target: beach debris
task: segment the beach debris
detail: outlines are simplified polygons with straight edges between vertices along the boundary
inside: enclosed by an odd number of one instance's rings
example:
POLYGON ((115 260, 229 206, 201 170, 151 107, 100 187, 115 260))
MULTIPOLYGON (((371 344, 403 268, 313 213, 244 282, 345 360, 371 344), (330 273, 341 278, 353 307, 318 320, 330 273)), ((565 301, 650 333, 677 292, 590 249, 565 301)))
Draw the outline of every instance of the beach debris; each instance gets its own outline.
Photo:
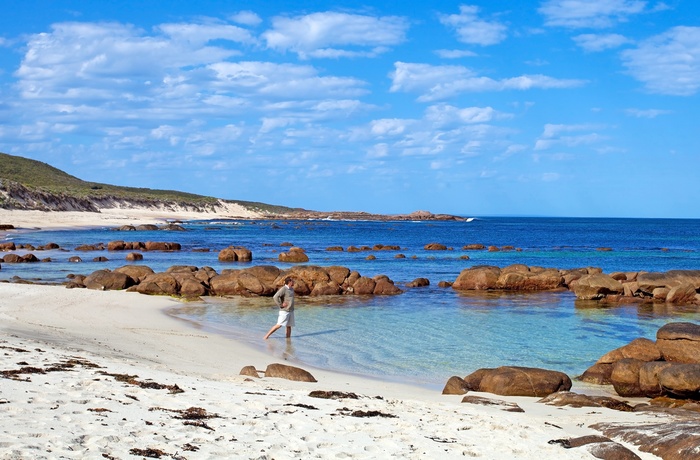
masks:
POLYGON ((370 410, 366 411, 362 410, 356 410, 352 411, 346 407, 342 407, 344 408, 338 409, 339 415, 343 415, 362 418, 380 417, 389 418, 398 418, 398 416, 391 414, 386 413, 376 410, 370 410))
POLYGON ((309 393, 309 397, 325 399, 359 399, 358 395, 350 392, 332 391, 315 390, 309 393))
POLYGON ((115 380, 129 384, 138 386, 142 388, 149 389, 167 389, 172 394, 185 393, 177 384, 169 385, 161 384, 154 382, 144 382, 137 380, 138 376, 137 375, 121 374, 115 374, 102 371, 98 373, 102 375, 109 376, 115 378, 115 380))
POLYGON ((457 441, 456 439, 440 438, 442 437, 434 436, 425 436, 426 438, 439 443, 456 443, 457 441))
POLYGON ((281 378, 294 381, 298 381, 314 383, 318 381, 306 370, 297 367, 276 363, 268 365, 265 371, 265 377, 272 377, 281 378))
POLYGON ((133 455, 146 457, 149 458, 160 458, 163 456, 170 456, 162 450, 153 448, 139 449, 141 448, 133 448, 129 450, 129 453, 133 455))
POLYGON ((26 366, 19 369, 13 370, 6 370, 0 371, 0 376, 11 380, 29 382, 32 380, 28 377, 22 379, 20 376, 24 374, 44 374, 47 372, 44 370, 36 367, 30 366, 26 366))
POLYGON ((109 412, 113 412, 112 410, 105 408, 89 408, 87 409, 89 412, 102 413, 109 412))
POLYGON ((320 410, 316 407, 311 405, 300 403, 288 403, 284 405, 287 406, 298 407, 311 410, 320 410))

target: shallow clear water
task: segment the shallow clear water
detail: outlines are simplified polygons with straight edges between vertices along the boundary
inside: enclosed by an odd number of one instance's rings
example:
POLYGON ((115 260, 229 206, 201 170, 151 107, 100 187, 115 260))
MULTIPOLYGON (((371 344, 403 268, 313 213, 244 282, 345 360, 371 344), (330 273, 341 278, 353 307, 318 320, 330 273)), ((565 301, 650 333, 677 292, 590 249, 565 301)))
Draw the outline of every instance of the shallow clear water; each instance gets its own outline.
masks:
POLYGON ((312 265, 342 265, 366 275, 386 274, 400 286, 420 276, 430 279, 431 287, 408 289, 400 296, 361 298, 351 297, 299 298, 294 338, 288 343, 280 331, 265 343, 261 338, 277 318, 271 299, 208 299, 201 303, 183 305, 176 315, 294 362, 346 372, 439 387, 452 375, 463 376, 479 368, 512 365, 543 367, 578 376, 603 354, 638 337, 655 338, 656 329, 670 321, 698 321, 697 309, 656 305, 601 306, 593 302, 577 301, 570 292, 517 294, 509 293, 466 294, 436 286, 440 280, 454 281, 462 269, 476 265, 506 266, 515 263, 557 268, 600 267, 607 273, 614 271, 700 269, 700 220, 500 218, 486 218, 468 222, 343 222, 321 221, 295 222, 196 222, 184 224, 188 232, 115 232, 109 229, 58 231, 28 231, 10 236, 18 243, 43 244, 55 241, 63 250, 35 252, 39 258, 50 257, 53 262, 29 264, 3 264, 0 279, 22 278, 61 282, 68 273, 89 273, 100 268, 115 268, 126 264, 123 253, 95 252, 79 253, 85 262, 74 264, 66 262, 79 244, 115 241, 176 241, 184 247, 180 252, 145 252, 143 263, 160 272, 172 265, 210 266, 218 270, 268 264, 286 268, 290 266, 276 261, 284 241, 306 249, 312 265), (218 251, 230 245, 245 246, 253 251, 253 263, 219 263, 218 251), (401 251, 327 252, 329 246, 373 246, 377 244, 401 246, 401 251), (469 243, 517 247, 518 251, 465 251, 460 248, 469 243), (422 248, 433 241, 452 247, 447 251, 427 251, 422 248), (108 256, 109 262, 91 262, 96 256, 108 256), (376 256, 377 260, 366 260, 368 253, 376 256), (205 247, 211 252, 194 252, 205 247), (397 252, 407 256, 397 260, 397 252))

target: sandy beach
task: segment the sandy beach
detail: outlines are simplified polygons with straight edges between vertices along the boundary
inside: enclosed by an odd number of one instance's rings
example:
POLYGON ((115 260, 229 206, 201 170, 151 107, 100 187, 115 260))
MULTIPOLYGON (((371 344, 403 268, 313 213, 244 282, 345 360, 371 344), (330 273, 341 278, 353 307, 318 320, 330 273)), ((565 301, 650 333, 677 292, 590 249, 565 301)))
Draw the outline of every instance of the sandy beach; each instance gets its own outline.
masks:
MULTIPOLYGON (((305 367, 318 380, 314 383, 298 382, 264 376, 264 371, 276 358, 168 315, 167 310, 178 305, 180 300, 124 292, 69 289, 65 287, 0 283, 0 361, 0 459, 106 458, 111 459, 142 458, 200 459, 217 458, 273 459, 294 458, 380 458, 591 459, 591 445, 567 449, 558 440, 601 434, 589 426, 599 422, 621 422, 641 425, 662 421, 668 416, 646 412, 622 412, 600 407, 558 407, 538 402, 538 398, 508 397, 471 392, 497 405, 463 404, 461 395, 445 395, 423 388, 368 379, 305 367), (239 375, 244 366, 255 366, 260 378, 239 375), (339 392, 331 400, 310 396, 313 391, 339 392), (509 411, 515 403, 523 412, 509 411)), ((112 225, 117 221, 65 215, 82 213, 21 214, 17 211, 0 211, 0 222, 22 227, 56 227, 112 225)), ((122 212, 123 224, 149 223, 187 217, 170 214, 122 212)), ((642 459, 659 458, 615 439, 642 459)), ((286 339, 281 335, 269 339, 273 347, 284 347, 286 339)))
POLYGON ((19 229, 26 228, 56 229, 64 228, 112 226, 116 227, 124 225, 157 224, 181 220, 214 219, 254 219, 262 216, 237 204, 221 202, 217 212, 195 212, 172 207, 166 209, 140 208, 113 208, 101 209, 99 213, 95 212, 52 211, 16 210, 0 209, 0 224, 9 224, 19 229))

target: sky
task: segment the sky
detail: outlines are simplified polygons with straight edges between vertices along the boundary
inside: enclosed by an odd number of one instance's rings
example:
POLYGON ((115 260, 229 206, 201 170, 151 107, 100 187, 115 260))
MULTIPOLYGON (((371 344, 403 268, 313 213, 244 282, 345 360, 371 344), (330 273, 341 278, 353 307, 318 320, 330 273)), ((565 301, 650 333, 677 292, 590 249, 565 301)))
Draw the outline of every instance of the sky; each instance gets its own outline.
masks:
POLYGON ((113 1, 109 2, 5 0, 0 23, 0 151, 45 162, 83 180, 125 186, 175 190, 233 200, 254 201, 321 211, 362 211, 395 215, 419 210, 468 216, 526 216, 700 218, 700 3, 695 0, 492 0, 415 2, 295 1, 113 1))

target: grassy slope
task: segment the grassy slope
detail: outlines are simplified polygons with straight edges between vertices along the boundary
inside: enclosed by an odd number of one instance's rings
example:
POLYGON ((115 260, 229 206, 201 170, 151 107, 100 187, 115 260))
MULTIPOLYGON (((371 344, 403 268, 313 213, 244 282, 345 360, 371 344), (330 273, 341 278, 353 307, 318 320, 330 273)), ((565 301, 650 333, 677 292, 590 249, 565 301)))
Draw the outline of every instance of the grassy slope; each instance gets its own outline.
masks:
MULTIPOLYGON (((100 197, 112 197, 139 200, 146 199, 180 203, 203 204, 210 204, 218 202, 217 198, 169 190, 158 190, 143 188, 124 187, 92 182, 87 182, 70 175, 45 163, 17 156, 0 153, 0 180, 4 179, 21 184, 29 189, 59 195, 66 195, 79 198, 100 197)), ((254 202, 234 201, 247 208, 275 213, 291 212, 290 208, 254 202)))

